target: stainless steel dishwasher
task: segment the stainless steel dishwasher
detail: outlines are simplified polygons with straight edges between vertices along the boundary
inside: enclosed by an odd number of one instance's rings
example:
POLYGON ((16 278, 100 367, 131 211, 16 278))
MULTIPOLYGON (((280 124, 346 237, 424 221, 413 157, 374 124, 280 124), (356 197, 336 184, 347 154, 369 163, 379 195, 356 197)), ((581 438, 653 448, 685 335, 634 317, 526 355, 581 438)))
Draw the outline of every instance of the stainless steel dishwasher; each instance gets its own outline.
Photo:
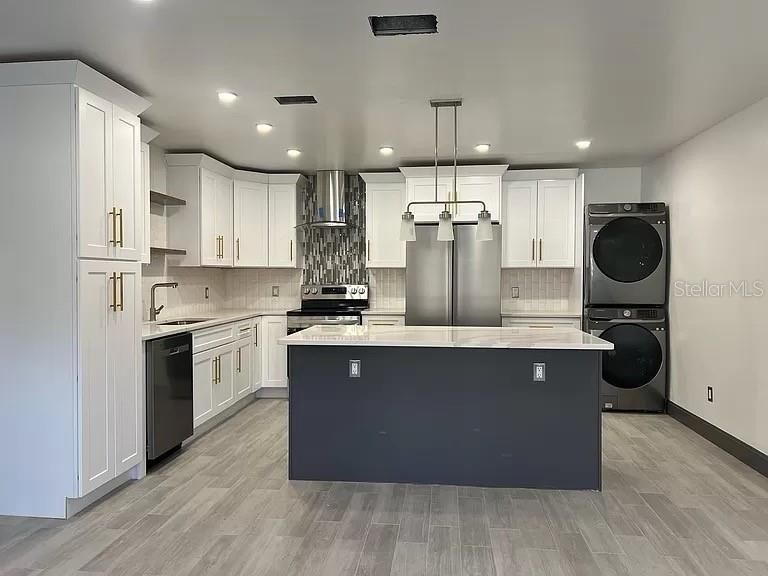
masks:
POLYGON ((193 434, 193 378, 192 337, 191 333, 183 333, 153 340, 146 342, 147 460, 155 460, 177 447, 193 434))

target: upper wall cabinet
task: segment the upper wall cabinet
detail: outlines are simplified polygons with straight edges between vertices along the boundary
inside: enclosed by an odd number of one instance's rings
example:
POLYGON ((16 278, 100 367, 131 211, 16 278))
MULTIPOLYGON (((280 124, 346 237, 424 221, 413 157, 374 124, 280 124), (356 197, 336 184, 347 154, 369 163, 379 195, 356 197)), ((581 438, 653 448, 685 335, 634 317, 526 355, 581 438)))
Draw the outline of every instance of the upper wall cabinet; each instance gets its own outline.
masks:
POLYGON ((270 267, 301 268, 303 260, 297 227, 300 223, 298 211, 298 199, 306 195, 307 179, 298 174, 285 174, 283 175, 269 175, 268 206, 268 221, 268 261, 270 267))
POLYGON ((141 173, 142 214, 143 226, 142 230, 143 238, 141 260, 142 264, 150 264, 151 260, 150 240, 151 236, 150 231, 151 214, 150 201, 150 151, 149 144, 142 142, 141 147, 141 173))
POLYGON ((268 182, 266 176, 262 176, 263 181, 256 181, 236 180, 234 184, 234 267, 268 267, 269 215, 268 182))
POLYGON ((504 182, 502 197, 502 235, 503 239, 502 268, 529 268, 533 267, 556 268, 569 268, 575 265, 576 184, 574 179, 554 180, 518 180, 504 182))
POLYGON ((143 248, 143 204, 141 166, 141 127, 138 117, 83 89, 77 88, 77 141, 78 175, 79 257, 86 258, 140 260, 143 248))
MULTIPOLYGON (((442 166, 438 168, 437 191, 437 200, 449 202, 455 200, 473 203, 470 204, 446 204, 455 222, 475 222, 482 206, 479 201, 484 202, 494 221, 500 220, 500 200, 502 177, 509 165, 487 165, 485 166, 458 166, 455 192, 453 167, 442 166)), ((407 202, 435 201, 435 174, 434 167, 400 168, 406 179, 407 202)), ((436 222, 445 205, 416 205, 411 208, 416 222, 436 222)))
POLYGON ((399 238, 401 217, 406 205, 405 181, 402 175, 397 173, 364 173, 359 175, 366 183, 365 195, 366 203, 365 212, 366 228, 366 267, 371 268, 404 268, 406 264, 406 246, 399 238))

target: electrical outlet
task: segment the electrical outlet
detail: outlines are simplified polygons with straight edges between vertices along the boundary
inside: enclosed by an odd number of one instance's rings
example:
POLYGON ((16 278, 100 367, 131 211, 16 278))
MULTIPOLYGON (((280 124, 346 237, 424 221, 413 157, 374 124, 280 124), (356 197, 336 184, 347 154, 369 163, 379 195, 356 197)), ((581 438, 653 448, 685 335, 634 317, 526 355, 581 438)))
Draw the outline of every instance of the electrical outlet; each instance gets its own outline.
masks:
POLYGON ((512 287, 511 288, 511 297, 514 298, 519 298, 519 287, 515 286, 514 286, 512 287))
POLYGON ((349 378, 359 378, 361 374, 361 360, 349 360, 349 378))
POLYGON ((276 286, 272 286, 272 297, 279 297, 280 293, 280 286, 278 285, 274 285, 276 286))
POLYGON ((209 287, 205 287, 204 292, 204 299, 208 300, 209 298, 209 287))
POLYGON ((536 382, 545 382, 545 363, 533 363, 533 380, 536 382))
POLYGON ((707 389, 707 401, 711 403, 713 403, 713 388, 712 386, 708 386, 707 389))

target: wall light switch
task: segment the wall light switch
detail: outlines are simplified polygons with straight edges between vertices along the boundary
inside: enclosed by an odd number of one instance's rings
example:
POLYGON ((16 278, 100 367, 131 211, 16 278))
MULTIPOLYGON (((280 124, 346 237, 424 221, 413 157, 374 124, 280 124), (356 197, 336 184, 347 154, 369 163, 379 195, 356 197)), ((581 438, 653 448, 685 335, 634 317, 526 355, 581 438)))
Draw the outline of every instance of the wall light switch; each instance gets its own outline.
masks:
POLYGON ((272 287, 272 297, 279 297, 280 293, 280 287, 279 285, 275 285, 273 286, 272 287))
POLYGON ((515 286, 514 286, 512 287, 511 288, 511 297, 514 298, 519 298, 519 287, 515 286))
POLYGON ((361 360, 349 360, 349 378, 359 378, 361 374, 361 360))
POLYGON ((545 363, 533 363, 533 380, 537 382, 545 382, 545 363))

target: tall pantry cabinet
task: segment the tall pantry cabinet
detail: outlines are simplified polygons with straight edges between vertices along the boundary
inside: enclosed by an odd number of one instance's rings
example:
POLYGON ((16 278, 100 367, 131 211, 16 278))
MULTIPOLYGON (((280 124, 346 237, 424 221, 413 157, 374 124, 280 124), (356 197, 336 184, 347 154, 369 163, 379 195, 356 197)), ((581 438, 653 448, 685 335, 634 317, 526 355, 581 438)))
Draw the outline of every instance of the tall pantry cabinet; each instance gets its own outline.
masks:
POLYGON ((68 517, 129 478, 143 474, 144 452, 143 394, 141 388, 141 257, 144 235, 140 123, 138 116, 150 103, 78 61, 0 64, 0 150, 6 167, 0 171, 3 205, 0 215, 1 254, 8 273, 0 289, 0 315, 3 319, 0 391, 5 409, 0 420, 0 436, 14 440, 3 444, 3 466, 9 473, 0 475, 0 515, 68 517))

